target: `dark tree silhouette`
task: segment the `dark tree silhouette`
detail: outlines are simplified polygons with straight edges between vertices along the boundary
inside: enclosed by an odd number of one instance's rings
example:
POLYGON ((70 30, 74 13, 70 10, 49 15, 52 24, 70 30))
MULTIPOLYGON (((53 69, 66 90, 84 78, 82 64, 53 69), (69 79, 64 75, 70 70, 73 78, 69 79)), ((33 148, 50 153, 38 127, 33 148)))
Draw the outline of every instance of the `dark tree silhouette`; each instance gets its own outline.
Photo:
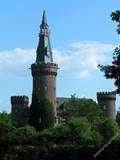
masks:
MULTIPOLYGON (((115 79, 115 83, 114 83, 117 88, 116 93, 118 93, 119 95, 120 91, 120 46, 118 46, 114 51, 113 56, 113 60, 111 64, 109 65, 107 65, 103 66, 105 65, 101 65, 99 64, 98 66, 103 73, 104 71, 104 76, 108 79, 115 79)), ((119 36, 120 32, 120 11, 116 10, 118 11, 116 11, 111 14, 111 18, 112 20, 117 22, 118 23, 117 28, 117 32, 119 36)))

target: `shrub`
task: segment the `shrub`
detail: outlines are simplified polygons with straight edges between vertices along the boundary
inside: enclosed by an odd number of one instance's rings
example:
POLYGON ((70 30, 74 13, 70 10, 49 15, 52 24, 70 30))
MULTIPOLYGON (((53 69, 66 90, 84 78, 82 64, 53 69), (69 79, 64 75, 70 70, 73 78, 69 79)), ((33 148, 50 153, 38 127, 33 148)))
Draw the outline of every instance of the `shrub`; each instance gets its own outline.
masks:
POLYGON ((40 131, 46 128, 53 127, 55 122, 55 117, 54 108, 53 104, 48 100, 46 99, 44 100, 43 100, 38 103, 38 101, 34 101, 32 105, 31 106, 30 113, 31 111, 30 118, 30 125, 33 126, 34 126, 34 128, 38 131, 40 131))
POLYGON ((105 120, 104 118, 102 122, 99 126, 99 129, 98 129, 101 135, 103 136, 104 140, 106 140, 110 139, 116 135, 120 133, 120 130, 118 125, 116 121, 110 118, 105 118, 105 120))

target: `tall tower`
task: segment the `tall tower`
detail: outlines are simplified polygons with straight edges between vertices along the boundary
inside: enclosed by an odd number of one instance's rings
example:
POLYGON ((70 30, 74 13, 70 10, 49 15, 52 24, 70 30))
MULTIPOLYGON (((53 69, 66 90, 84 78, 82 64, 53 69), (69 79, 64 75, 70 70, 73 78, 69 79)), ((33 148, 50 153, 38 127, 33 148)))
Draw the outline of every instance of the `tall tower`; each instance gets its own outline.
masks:
MULTIPOLYGON (((41 111, 42 113, 42 107, 44 107, 45 106, 41 106, 41 102, 48 100, 51 104, 52 102, 54 115, 54 121, 56 118, 56 78, 58 66, 57 64, 53 63, 52 51, 50 41, 50 37, 49 28, 47 22, 45 11, 43 13, 42 22, 40 26, 39 42, 38 44, 37 51, 36 62, 31 65, 32 74, 33 78, 33 86, 32 99, 32 103, 30 109, 30 124, 34 126, 36 128, 43 124, 46 118, 47 119, 49 117, 43 117, 41 111)), ((48 116, 50 115, 45 115, 48 116)))
POLYGON ((97 92, 97 97, 98 103, 100 106, 102 110, 104 115, 107 117, 109 117, 115 119, 116 117, 116 107, 115 103, 116 99, 116 93, 112 92, 97 92))

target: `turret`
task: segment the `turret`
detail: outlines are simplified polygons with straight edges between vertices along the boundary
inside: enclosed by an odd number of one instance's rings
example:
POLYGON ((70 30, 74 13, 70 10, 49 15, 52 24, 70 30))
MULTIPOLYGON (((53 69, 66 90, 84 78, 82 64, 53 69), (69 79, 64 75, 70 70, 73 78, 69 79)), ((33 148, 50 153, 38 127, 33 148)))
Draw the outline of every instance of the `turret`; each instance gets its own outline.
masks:
MULTIPOLYGON (((52 107, 51 110, 52 111, 54 116, 54 121, 56 118, 56 80, 58 65, 54 63, 53 64, 52 51, 50 41, 49 27, 48 26, 46 18, 45 11, 44 11, 41 25, 40 26, 39 42, 38 44, 37 51, 36 62, 31 65, 32 74, 33 78, 33 83, 32 102, 30 108, 30 124, 36 128, 38 131, 38 128, 42 128, 40 126, 47 120, 45 119, 49 119, 49 117, 48 113, 44 113, 46 116, 41 117, 41 115, 40 111, 42 106, 40 105, 43 101, 48 100, 51 104, 52 102, 53 108, 52 107)), ((43 110, 45 111, 44 107, 43 110)))
POLYGON ((103 112, 103 113, 106 117, 110 117, 114 119, 116 118, 116 104, 115 106, 116 98, 116 93, 114 92, 97 92, 97 97, 98 103, 100 106, 103 112))
POLYGON ((12 106, 11 111, 13 124, 17 127, 21 127, 26 125, 28 124, 29 116, 29 110, 28 106, 29 100, 27 96, 12 96, 11 98, 11 102, 12 106))

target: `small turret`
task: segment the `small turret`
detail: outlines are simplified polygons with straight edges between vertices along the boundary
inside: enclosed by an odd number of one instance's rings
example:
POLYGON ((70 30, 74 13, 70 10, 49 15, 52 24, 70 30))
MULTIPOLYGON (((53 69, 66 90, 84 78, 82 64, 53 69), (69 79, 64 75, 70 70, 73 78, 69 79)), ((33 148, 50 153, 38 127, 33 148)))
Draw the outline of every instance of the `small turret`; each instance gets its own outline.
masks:
POLYGON ((110 117, 114 119, 116 118, 116 104, 115 106, 116 98, 116 93, 114 92, 97 92, 97 97, 98 103, 100 106, 103 112, 103 113, 106 117, 110 117))
POLYGON ((12 110, 12 112, 11 110, 13 124, 17 127, 21 127, 26 125, 28 124, 29 116, 29 110, 28 106, 29 100, 27 96, 12 96, 11 98, 12 110))

